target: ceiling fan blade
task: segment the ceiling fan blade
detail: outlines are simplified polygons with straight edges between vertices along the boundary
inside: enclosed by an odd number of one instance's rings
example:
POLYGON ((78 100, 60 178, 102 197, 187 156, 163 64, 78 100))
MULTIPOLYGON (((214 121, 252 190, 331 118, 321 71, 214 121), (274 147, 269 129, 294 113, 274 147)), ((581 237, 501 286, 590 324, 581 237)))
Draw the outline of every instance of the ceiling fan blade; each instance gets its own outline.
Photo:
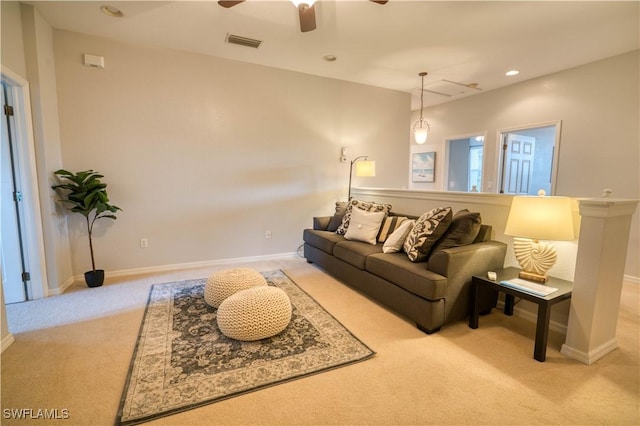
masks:
POLYGON ((223 7, 228 8, 232 7, 243 2, 244 2, 244 0, 228 1, 220 0, 222 1, 218 1, 218 4, 223 7))
POLYGON ((309 6, 303 3, 298 6, 300 24, 300 28, 302 32, 308 32, 316 29, 316 22, 314 5, 309 6))
POLYGON ((378 4, 384 5, 389 1, 387 0, 369 0, 371 1, 378 4))

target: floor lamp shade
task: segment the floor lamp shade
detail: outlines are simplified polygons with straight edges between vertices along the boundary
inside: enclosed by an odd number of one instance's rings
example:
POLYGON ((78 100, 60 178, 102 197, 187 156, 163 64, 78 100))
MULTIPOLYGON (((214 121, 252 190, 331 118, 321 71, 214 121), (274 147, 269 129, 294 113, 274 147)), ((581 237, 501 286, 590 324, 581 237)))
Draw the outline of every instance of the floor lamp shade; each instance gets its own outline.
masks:
POLYGON ((375 161, 371 160, 364 160, 356 163, 355 162, 356 176, 361 177, 374 177, 376 174, 375 165, 375 161))
POLYGON ((550 244, 539 240, 575 240, 571 199, 563 197, 527 196, 517 196, 513 198, 504 234, 516 237, 513 242, 515 255, 522 269, 519 277, 535 281, 546 282, 547 278, 546 273, 556 263, 557 257, 556 249, 550 244))
POLYGON ((350 166, 348 193, 348 199, 351 199, 351 186, 353 170, 355 165, 356 176, 361 177, 371 177, 375 176, 375 161, 369 160, 367 156, 360 156, 351 161, 350 166))

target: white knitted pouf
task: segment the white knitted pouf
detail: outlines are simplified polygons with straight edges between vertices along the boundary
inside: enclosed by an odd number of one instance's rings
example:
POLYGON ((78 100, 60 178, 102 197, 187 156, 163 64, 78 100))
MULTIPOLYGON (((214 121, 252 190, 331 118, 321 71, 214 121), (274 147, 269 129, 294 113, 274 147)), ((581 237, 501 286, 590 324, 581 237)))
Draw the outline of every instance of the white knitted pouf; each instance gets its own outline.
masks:
POLYGON ((258 272, 249 268, 236 268, 218 271, 214 273, 209 277, 205 286, 204 295, 206 303, 213 307, 217 308, 225 299, 239 291, 258 286, 267 286, 266 279, 258 272))
POLYGON ((283 331, 289 324, 292 314, 291 302, 286 292, 279 288, 270 286, 260 286, 241 291, 225 299, 220 305, 217 312, 217 320, 220 331, 226 336, 240 341, 253 341, 271 337, 283 331))

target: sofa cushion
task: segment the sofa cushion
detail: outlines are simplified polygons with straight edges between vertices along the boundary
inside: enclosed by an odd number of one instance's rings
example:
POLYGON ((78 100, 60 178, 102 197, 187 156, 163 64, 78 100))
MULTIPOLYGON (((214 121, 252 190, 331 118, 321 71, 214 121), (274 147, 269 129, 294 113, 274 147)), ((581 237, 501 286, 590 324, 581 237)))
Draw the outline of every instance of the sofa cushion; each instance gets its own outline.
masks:
POLYGON ((303 241, 308 244, 329 254, 333 254, 333 250, 336 243, 343 241, 345 241, 344 237, 333 232, 320 230, 305 229, 303 233, 303 241))
POLYGON ((383 245, 383 253, 393 253, 401 251, 405 240, 415 224, 415 220, 411 219, 407 219, 398 227, 395 230, 386 240, 383 245))
POLYGON ((367 256, 378 253, 381 253, 382 249, 382 244, 373 245, 361 242, 353 241, 344 241, 338 243, 334 246, 333 253, 335 257, 358 268, 358 269, 365 270, 367 256))
POLYGON ((363 201, 352 198, 347 205, 346 212, 342 220, 341 224, 336 231, 339 234, 344 235, 348 229, 351 217, 351 212, 354 208, 358 208, 365 211, 374 212, 382 212, 389 213, 391 209, 391 204, 381 204, 373 202, 363 201))
POLYGON ((348 240, 360 241, 375 245, 377 241, 377 237, 379 233, 383 220, 385 219, 386 213, 382 212, 369 212, 359 209, 354 209, 351 213, 350 225, 343 237, 348 240))
POLYGON ((373 254, 367 258, 366 267, 367 271, 389 281, 410 292, 417 295, 430 300, 437 300, 445 297, 447 285, 447 278, 434 272, 430 271, 426 269, 427 263, 414 263, 410 261, 404 253, 395 253, 391 254, 373 254))
POLYGON ((452 212, 451 207, 441 207, 432 209, 421 216, 416 222, 412 230, 407 237, 403 246, 404 250, 409 258, 413 262, 418 262, 426 259, 433 246, 446 231, 450 225, 452 220, 452 212))
POLYGON ((443 236, 437 242, 433 247, 432 252, 443 250, 449 248, 467 245, 473 243, 480 230, 481 224, 481 217, 480 213, 474 212, 470 212, 466 209, 458 212, 454 215, 451 224, 443 236))
POLYGON ((387 239, 400 225, 408 219, 407 217, 403 216, 386 216, 381 226, 380 231, 378 235, 378 242, 384 243, 387 239))
POLYGON ((347 201, 340 201, 335 203, 335 212, 330 221, 326 230, 333 232, 335 232, 341 224, 344 216, 346 213, 347 201))

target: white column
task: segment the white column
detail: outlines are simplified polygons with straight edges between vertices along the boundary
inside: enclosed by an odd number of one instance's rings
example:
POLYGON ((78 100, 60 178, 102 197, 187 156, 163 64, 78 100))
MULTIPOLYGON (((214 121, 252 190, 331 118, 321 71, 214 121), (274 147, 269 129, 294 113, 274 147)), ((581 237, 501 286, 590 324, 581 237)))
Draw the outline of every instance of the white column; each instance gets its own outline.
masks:
POLYGON ((638 201, 602 198, 579 200, 581 223, 573 290, 565 343, 560 352, 589 365, 617 348, 616 331, 631 220, 632 216, 635 212, 638 201))

